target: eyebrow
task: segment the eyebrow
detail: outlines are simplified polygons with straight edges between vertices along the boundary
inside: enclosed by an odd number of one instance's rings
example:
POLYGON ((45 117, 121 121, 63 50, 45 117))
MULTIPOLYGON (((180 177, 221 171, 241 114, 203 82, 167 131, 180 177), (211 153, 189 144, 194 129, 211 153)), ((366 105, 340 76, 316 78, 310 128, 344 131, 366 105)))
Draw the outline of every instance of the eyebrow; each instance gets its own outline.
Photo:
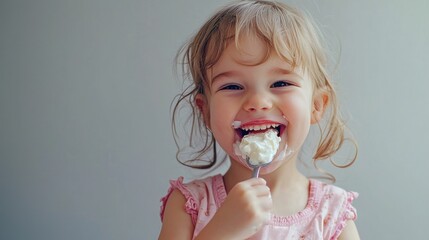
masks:
POLYGON ((238 72, 234 71, 225 71, 227 72, 222 72, 216 75, 212 78, 211 77, 211 81, 210 85, 212 85, 218 78, 226 76, 226 77, 233 76, 239 75, 238 74, 238 72))
POLYGON ((270 72, 274 74, 291 75, 293 75, 299 77, 299 79, 303 79, 303 77, 299 74, 296 72, 292 70, 278 67, 274 68, 270 71, 270 72))
POLYGON ((293 71, 288 69, 277 67, 275 68, 274 68, 269 72, 276 74, 282 74, 286 75, 293 74, 297 74, 293 71))

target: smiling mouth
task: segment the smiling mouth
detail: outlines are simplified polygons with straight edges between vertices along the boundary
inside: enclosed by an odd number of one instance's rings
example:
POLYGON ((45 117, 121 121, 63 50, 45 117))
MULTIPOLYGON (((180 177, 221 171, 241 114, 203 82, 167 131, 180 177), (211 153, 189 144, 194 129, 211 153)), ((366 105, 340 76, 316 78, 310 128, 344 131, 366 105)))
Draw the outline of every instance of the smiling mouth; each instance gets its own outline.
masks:
POLYGON ((245 136, 251 134, 256 134, 260 133, 265 132, 270 129, 273 129, 277 131, 277 136, 280 137, 284 130, 285 130, 286 126, 282 124, 274 123, 273 124, 269 124, 251 125, 246 125, 239 128, 236 128, 235 130, 240 139, 240 140, 245 136))

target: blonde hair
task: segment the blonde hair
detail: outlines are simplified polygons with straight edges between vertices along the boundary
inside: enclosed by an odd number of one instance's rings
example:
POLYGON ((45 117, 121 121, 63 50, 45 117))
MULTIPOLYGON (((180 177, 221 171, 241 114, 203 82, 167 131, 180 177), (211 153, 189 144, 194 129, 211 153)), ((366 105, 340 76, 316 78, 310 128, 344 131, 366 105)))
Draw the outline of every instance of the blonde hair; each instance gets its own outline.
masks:
MULTIPOLYGON (((344 123, 340 115, 336 94, 327 74, 327 59, 320 40, 320 33, 308 16, 285 4, 271 1, 239 1, 226 6, 218 11, 213 17, 208 20, 191 40, 179 51, 177 59, 182 58, 182 65, 184 73, 191 79, 191 83, 182 94, 178 95, 173 110, 173 131, 177 145, 176 117, 180 104, 187 101, 192 107, 190 141, 190 146, 194 146, 193 139, 194 134, 199 134, 204 137, 203 144, 196 151, 196 156, 191 160, 180 162, 188 166, 199 168, 211 168, 217 161, 216 143, 213 136, 204 125, 200 111, 195 105, 195 96, 199 93, 204 94, 205 88, 209 86, 207 72, 218 60, 229 42, 234 39, 238 50, 240 46, 238 38, 249 34, 254 35, 261 39, 267 46, 267 57, 269 57, 269 52, 273 50, 293 67, 299 67, 308 73, 313 82, 314 91, 323 91, 329 98, 328 104, 330 108, 328 122, 324 128, 319 125, 321 132, 321 138, 313 158, 314 164, 319 160, 329 159, 342 145, 344 141, 344 123), (193 161, 198 160, 212 150, 213 155, 206 165, 193 165, 193 161)), ((352 164, 356 158, 356 155, 350 163, 342 166, 332 163, 336 166, 346 167, 352 164)))

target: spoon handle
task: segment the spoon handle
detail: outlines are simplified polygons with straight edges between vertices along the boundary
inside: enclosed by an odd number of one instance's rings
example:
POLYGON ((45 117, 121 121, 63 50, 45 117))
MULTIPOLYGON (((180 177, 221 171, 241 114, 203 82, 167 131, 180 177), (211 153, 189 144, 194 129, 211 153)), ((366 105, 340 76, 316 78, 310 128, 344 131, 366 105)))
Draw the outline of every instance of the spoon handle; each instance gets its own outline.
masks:
POLYGON ((259 172, 261 167, 259 166, 257 166, 253 168, 252 177, 253 178, 258 178, 259 176, 259 172))

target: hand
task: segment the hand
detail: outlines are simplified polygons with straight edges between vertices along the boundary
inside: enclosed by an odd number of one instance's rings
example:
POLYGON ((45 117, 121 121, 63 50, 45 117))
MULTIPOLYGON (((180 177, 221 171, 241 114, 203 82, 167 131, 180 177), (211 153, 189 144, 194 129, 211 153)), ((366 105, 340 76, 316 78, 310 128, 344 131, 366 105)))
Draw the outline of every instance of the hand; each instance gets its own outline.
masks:
POLYGON ((216 239, 220 239, 219 236, 223 239, 245 239, 250 237, 260 230, 269 219, 272 208, 272 201, 270 191, 266 184, 265 180, 261 178, 251 178, 251 179, 238 183, 232 188, 224 202, 212 219, 201 232, 197 239, 216 239))

